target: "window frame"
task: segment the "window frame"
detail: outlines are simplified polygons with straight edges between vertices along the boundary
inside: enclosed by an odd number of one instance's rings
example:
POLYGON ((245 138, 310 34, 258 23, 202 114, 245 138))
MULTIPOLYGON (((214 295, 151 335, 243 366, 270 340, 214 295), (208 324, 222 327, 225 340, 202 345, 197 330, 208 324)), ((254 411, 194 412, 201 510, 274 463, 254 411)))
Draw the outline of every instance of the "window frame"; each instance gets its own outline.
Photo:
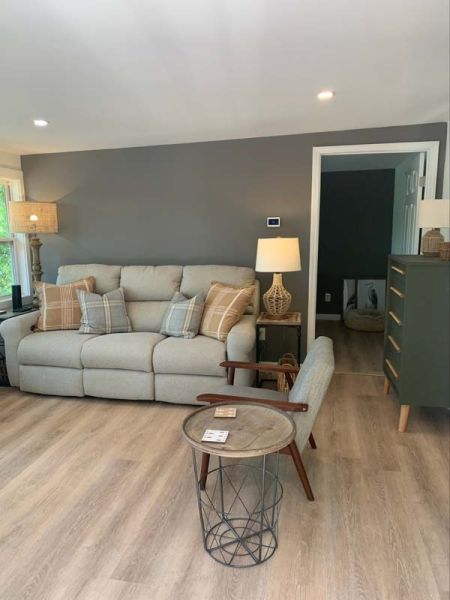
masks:
MULTIPOLYGON (((7 243, 11 245, 12 257, 13 275, 14 283, 21 285, 22 291, 22 298, 25 303, 30 302, 32 298, 32 282, 28 234, 17 234, 11 233, 8 237, 0 237, 0 243, 7 243)), ((0 167, 0 184, 5 186, 6 192, 6 208, 9 216, 9 202, 18 201, 25 201, 23 178, 22 171, 10 168, 0 167)), ((0 308, 5 309, 10 308, 12 304, 11 293, 0 297, 0 308)))

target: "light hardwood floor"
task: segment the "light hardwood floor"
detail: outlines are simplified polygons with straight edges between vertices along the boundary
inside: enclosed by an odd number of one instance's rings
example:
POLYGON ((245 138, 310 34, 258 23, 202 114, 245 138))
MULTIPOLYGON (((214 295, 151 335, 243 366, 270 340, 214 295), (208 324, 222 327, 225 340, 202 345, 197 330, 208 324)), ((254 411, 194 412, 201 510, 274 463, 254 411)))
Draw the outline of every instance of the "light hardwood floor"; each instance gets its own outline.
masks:
POLYGON ((343 322, 339 321, 324 321, 320 320, 316 322, 316 335, 324 335, 333 339, 336 368, 336 373, 349 373, 382 374, 383 354, 383 344, 384 334, 377 332, 363 332, 350 329, 345 326, 343 322))
POLYGON ((181 421, 193 408, 159 404, 41 397, 4 389, 0 390, 0 600, 352 600, 435 600, 449 597, 448 562, 449 469, 447 412, 412 409, 408 434, 396 433, 398 406, 392 396, 383 396, 381 377, 336 374, 315 428, 318 450, 306 449, 304 459, 317 500, 308 503, 289 456, 280 457, 285 494, 281 512, 278 550, 266 564, 245 570, 234 570, 215 563, 202 549, 189 450, 180 433, 181 421))

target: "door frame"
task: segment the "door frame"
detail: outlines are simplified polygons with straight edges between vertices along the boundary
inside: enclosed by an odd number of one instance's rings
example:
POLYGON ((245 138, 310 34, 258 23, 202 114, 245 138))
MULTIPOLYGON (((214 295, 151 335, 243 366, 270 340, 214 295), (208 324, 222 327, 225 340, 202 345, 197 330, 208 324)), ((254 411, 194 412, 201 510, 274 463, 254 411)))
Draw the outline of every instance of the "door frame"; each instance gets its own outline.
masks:
POLYGON ((422 153, 426 153, 426 176, 424 190, 424 197, 430 199, 435 198, 437 181, 439 150, 440 141, 428 141, 424 142, 410 142, 331 146, 313 147, 312 158, 311 216, 310 225, 310 248, 309 271, 307 344, 309 348, 315 338, 316 322, 317 282, 320 217, 321 169, 322 157, 353 154, 422 153))

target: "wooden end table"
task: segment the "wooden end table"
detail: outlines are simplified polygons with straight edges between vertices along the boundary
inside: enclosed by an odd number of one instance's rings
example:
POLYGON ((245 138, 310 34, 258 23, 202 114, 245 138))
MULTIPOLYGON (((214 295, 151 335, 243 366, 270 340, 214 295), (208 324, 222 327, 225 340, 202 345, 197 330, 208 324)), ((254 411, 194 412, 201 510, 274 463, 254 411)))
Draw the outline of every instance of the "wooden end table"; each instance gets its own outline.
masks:
MULTIPOLYGON (((301 316, 301 312, 287 312, 285 318, 279 319, 273 319, 265 312, 261 312, 258 317, 256 323, 256 363, 260 362, 261 355, 260 344, 260 329, 270 327, 282 327, 295 328, 297 335, 297 359, 299 365, 301 362, 301 328, 302 330, 301 316)), ((259 373, 256 374, 258 386, 260 383, 259 373)), ((271 371, 268 366, 268 371, 271 371)))
POLYGON ((242 402, 230 404, 222 403, 199 409, 185 419, 182 429, 184 438, 191 445, 196 489, 204 547, 215 560, 227 566, 246 567, 262 563, 272 556, 278 546, 277 525, 283 490, 278 477, 279 451, 289 445, 295 437, 295 424, 289 415, 278 409, 259 404, 242 402), (227 441, 221 444, 201 441, 206 429, 229 430, 227 441), (216 407, 231 407, 237 409, 235 418, 214 418, 216 407), (209 469, 210 455, 217 457, 217 466, 209 469), (202 466, 199 474, 197 456, 199 451, 202 455, 202 466), (268 470, 269 455, 273 455, 273 466, 268 470), (254 458, 251 464, 241 461, 254 458), (240 458, 240 462, 228 460, 240 458))

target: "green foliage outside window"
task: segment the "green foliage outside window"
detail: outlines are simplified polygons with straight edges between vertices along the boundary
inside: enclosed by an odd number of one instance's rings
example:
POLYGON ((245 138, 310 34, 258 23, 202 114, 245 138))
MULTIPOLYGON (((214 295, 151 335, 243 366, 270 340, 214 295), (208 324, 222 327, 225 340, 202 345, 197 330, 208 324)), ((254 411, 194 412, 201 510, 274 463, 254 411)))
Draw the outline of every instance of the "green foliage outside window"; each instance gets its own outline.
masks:
MULTIPOLYGON (((14 280, 14 276, 11 252, 12 248, 10 243, 6 242, 0 243, 0 296, 10 295, 11 291, 11 286, 14 280)), ((6 200, 6 193, 5 186, 0 184, 0 238, 6 238, 10 237, 8 222, 8 218, 6 200)))

